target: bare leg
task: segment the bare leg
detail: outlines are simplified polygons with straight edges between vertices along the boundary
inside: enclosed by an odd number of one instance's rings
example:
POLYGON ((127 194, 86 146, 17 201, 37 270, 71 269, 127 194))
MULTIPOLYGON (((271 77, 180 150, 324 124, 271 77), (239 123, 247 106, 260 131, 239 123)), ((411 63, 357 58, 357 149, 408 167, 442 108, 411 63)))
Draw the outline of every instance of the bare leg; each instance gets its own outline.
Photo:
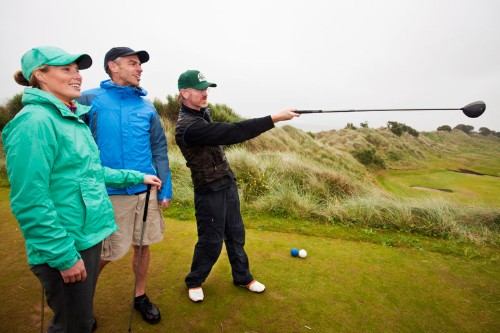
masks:
MULTIPOLYGON (((147 276, 149 264, 150 255, 149 246, 144 246, 143 244, 142 249, 139 271, 138 269, 138 274, 136 284, 136 297, 145 294, 147 276)), ((139 246, 134 246, 134 251, 132 261, 132 268, 135 275, 137 262, 139 251, 139 246)))

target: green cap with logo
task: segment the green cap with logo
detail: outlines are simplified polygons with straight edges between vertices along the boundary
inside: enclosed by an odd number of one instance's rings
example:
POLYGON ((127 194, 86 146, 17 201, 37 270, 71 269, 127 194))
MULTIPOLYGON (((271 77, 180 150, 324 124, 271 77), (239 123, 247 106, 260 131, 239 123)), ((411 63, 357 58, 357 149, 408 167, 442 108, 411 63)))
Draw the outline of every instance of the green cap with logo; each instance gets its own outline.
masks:
POLYGON ((184 89, 191 88, 199 90, 205 89, 209 87, 214 87, 218 86, 215 83, 207 82, 204 76, 200 71, 196 70, 188 70, 181 74, 178 80, 178 90, 184 89))
POLYGON ((51 46, 42 46, 33 48, 24 54, 21 60, 21 69, 24 77, 29 81, 34 70, 44 65, 59 66, 67 65, 74 62, 77 64, 80 70, 89 68, 92 64, 92 60, 90 56, 86 54, 70 54, 60 48, 51 46))

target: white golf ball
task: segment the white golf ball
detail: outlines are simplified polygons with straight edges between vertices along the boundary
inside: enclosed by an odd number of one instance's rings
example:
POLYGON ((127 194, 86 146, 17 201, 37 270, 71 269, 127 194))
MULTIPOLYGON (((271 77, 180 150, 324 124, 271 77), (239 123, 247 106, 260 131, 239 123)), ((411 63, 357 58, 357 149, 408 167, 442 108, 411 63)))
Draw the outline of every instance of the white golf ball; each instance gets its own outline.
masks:
POLYGON ((307 251, 303 249, 302 248, 299 252, 299 257, 304 258, 307 256, 307 251))

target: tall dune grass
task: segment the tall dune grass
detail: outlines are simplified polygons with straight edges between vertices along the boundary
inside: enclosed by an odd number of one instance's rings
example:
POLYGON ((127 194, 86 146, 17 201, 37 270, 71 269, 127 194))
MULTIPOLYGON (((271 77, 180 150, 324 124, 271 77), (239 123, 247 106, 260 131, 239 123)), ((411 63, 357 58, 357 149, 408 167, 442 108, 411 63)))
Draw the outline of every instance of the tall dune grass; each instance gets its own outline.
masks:
MULTIPOLYGON (((225 148, 226 153, 239 185, 243 212, 265 217, 269 216, 289 220, 293 223, 298 223, 302 220, 329 225, 379 229, 480 244, 499 246, 500 207, 493 205, 480 204, 473 206, 467 206, 432 195, 427 198, 414 198, 382 188, 376 178, 376 173, 353 157, 352 150, 372 147, 390 169, 412 170, 428 168, 430 163, 441 168, 456 168, 462 166, 498 177, 500 173, 500 147, 498 138, 488 138, 478 135, 468 135, 460 131, 423 133, 417 137, 405 134, 400 137, 394 135, 387 128, 373 129, 365 128, 323 132, 311 135, 289 125, 278 127, 244 143, 225 148)), ((174 135, 176 102, 170 95, 167 104, 155 100, 164 124, 169 145, 169 157, 173 183, 173 206, 192 213, 193 201, 193 190, 190 173, 176 144, 174 135)), ((213 119, 234 121, 241 119, 235 112, 225 105, 213 105, 213 119)), ((5 182, 5 157, 0 147, 0 177, 5 182)))
MULTIPOLYGON (((308 159, 295 153, 275 153, 269 152, 253 153, 244 148, 240 147, 228 150, 227 155, 233 170, 238 180, 243 210, 262 215, 268 215, 285 219, 316 221, 320 223, 336 224, 354 227, 389 230, 438 238, 499 246, 500 210, 488 207, 465 207, 440 199, 433 198, 419 199, 406 199, 390 195, 376 186, 368 173, 364 179, 353 177, 356 172, 344 173, 308 159)), ((192 202, 192 188, 190 184, 189 172, 183 163, 182 156, 176 151, 170 155, 174 182, 175 201, 188 205, 192 202)))
POLYGON ((329 207, 327 211, 334 223, 338 223, 370 228, 395 230, 399 232, 435 237, 443 239, 451 239, 479 244, 500 245, 499 231, 500 221, 500 211, 484 207, 464 207, 439 199, 414 199, 408 200, 383 197, 355 197, 329 207))

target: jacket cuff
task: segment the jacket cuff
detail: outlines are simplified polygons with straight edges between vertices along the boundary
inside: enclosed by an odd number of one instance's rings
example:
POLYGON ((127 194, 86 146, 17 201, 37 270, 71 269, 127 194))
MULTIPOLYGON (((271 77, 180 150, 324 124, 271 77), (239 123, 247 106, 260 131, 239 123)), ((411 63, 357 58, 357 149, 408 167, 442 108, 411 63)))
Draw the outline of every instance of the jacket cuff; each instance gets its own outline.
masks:
POLYGON ((74 258, 70 260, 65 261, 60 265, 57 267, 56 268, 57 270, 62 271, 70 268, 76 264, 81 258, 81 257, 80 253, 76 252, 76 254, 74 258))

